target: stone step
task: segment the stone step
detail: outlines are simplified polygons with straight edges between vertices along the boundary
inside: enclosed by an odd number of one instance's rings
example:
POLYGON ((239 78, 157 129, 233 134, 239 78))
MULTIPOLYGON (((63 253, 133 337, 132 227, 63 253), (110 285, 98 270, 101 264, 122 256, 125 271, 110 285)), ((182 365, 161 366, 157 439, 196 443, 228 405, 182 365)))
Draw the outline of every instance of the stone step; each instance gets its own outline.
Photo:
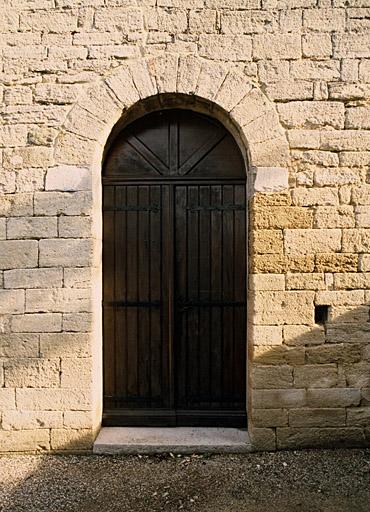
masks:
POLYGON ((250 439, 246 430, 231 428, 178 427, 174 428, 146 427, 103 427, 100 432, 94 444, 93 453, 98 454, 141 454, 180 453, 186 454, 199 453, 242 453, 251 451, 250 439))

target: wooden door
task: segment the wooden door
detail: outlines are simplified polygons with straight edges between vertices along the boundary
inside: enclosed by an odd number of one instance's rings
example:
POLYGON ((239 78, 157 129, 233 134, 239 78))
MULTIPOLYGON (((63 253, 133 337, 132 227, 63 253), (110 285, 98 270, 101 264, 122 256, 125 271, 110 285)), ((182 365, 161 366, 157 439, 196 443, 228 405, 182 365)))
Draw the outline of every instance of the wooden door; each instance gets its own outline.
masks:
POLYGON ((246 223, 245 170, 240 150, 227 130, 211 118, 188 111, 169 110, 147 115, 126 128, 114 141, 105 160, 103 179, 103 282, 104 368, 104 410, 103 421, 107 425, 195 425, 246 426, 246 223))

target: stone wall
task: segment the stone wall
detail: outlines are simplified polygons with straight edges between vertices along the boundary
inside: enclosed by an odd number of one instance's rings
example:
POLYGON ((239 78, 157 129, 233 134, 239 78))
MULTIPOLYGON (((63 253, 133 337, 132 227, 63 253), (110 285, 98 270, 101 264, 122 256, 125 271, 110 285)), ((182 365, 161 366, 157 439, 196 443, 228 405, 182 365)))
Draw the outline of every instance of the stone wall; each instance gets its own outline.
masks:
POLYGON ((0 375, 0 451, 89 450, 101 419, 101 328, 100 324, 101 250, 100 177, 102 149, 112 128, 129 107, 154 94, 179 92, 206 99, 246 146, 252 192, 250 201, 249 358, 248 424, 256 450, 333 444, 364 445, 370 440, 370 183, 369 178, 370 148, 370 4, 367 0, 0 0, 1 106, 0 135, 0 375), (325 325, 315 323, 314 311, 317 305, 330 306, 325 325))

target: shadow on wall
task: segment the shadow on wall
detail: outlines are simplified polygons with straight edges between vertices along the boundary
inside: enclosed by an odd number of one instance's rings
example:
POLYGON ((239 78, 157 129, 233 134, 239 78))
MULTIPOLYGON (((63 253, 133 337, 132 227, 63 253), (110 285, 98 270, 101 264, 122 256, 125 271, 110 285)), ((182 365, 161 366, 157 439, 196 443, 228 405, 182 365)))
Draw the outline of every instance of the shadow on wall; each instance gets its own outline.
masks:
MULTIPOLYGON (((281 329, 285 343, 273 346, 259 345, 254 347, 254 358, 251 381, 253 385, 252 398, 252 438, 259 448, 270 450, 275 448, 280 449, 288 449, 322 447, 343 447, 370 446, 370 328, 369 305, 365 306, 338 305, 329 307, 327 318, 317 318, 323 323, 309 326, 297 325, 271 326, 271 342, 276 335, 278 341, 281 329)), ((255 340, 258 335, 258 326, 253 326, 255 340)))

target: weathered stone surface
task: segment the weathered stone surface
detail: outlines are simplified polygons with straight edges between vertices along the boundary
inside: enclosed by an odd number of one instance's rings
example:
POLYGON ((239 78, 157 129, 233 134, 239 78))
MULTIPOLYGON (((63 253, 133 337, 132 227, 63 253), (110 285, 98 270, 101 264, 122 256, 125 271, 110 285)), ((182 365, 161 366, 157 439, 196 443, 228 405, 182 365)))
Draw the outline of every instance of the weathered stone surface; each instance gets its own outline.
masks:
POLYGON ((306 350, 306 355, 307 363, 314 364, 339 363, 351 363, 358 362, 361 358, 361 346, 358 344, 338 344, 332 345, 325 345, 314 347, 308 347, 306 350))
POLYGON ((63 413, 59 411, 9 411, 3 412, 2 423, 4 430, 28 430, 44 428, 44 429, 53 428, 61 428, 63 425, 63 413))
POLYGON ((271 427, 284 426, 288 424, 288 411, 283 409, 254 409, 252 413, 253 417, 253 424, 257 427, 271 427))
POLYGON ((40 335, 40 355, 45 358, 64 357, 82 357, 90 355, 89 336, 87 333, 82 333, 64 332, 62 333, 44 333, 40 335))
POLYGON ((314 270, 314 256, 290 256, 292 257, 277 255, 254 255, 250 265, 251 271, 258 273, 275 273, 296 272, 307 272, 312 273, 314 270))
POLYGON ((9 452, 42 452, 50 449, 49 432, 47 429, 37 429, 33 430, 14 430, 10 431, 8 430, 0 431, 0 451, 4 453, 9 452))
POLYGON ((285 229, 289 228, 293 229, 302 228, 309 228, 313 227, 313 212, 306 208, 292 207, 274 206, 272 207, 260 207, 253 209, 251 217, 251 222, 254 229, 285 229))
POLYGON ((324 229, 316 230, 304 229, 306 230, 298 229, 291 230, 287 229, 284 234, 284 246, 286 254, 301 255, 308 254, 327 253, 328 251, 337 252, 341 250, 342 236, 342 232, 338 229, 324 229))
POLYGON ((283 235, 282 231, 278 230, 260 230, 253 233, 251 243, 252 243, 253 251, 258 254, 283 254, 283 235))
POLYGON ((13 361, 5 361, 4 368, 5 384, 7 387, 28 388, 57 388, 60 384, 59 370, 60 364, 59 359, 48 360, 33 358, 28 358, 26 359, 16 359, 13 361))
POLYGON ((253 390, 252 397, 252 401, 254 409, 285 408, 291 408, 304 407, 306 404, 306 390, 302 389, 262 389, 260 390, 253 390))
POLYGON ((298 428, 293 428, 277 427, 277 446, 279 449, 300 448, 326 447, 341 446, 353 446, 360 445, 363 440, 363 431, 359 428, 326 428, 322 427, 298 428))
POLYGON ((35 195, 34 202, 35 214, 38 215, 52 216, 61 215, 85 215, 89 213, 91 209, 91 194, 88 192, 37 192, 35 195))
POLYGON ((74 409, 81 410, 89 410, 90 406, 90 398, 86 392, 82 390, 69 390, 67 394, 65 390, 56 388, 55 389, 30 388, 26 389, 17 389, 17 402, 19 410, 56 411, 61 411, 74 409))
POLYGON ((78 239, 47 239, 39 241, 39 259, 40 265, 45 267, 66 266, 87 266, 91 263, 92 253, 92 245, 90 240, 78 239))
POLYGON ((325 342, 325 334, 323 326, 313 325, 315 326, 299 325, 287 325, 283 327, 283 331, 284 343, 289 346, 312 345, 317 345, 321 344, 325 342))
POLYGON ((57 219, 52 217, 21 217, 17 218, 9 218, 7 226, 7 234, 8 239, 34 239, 47 238, 57 236, 57 219))
POLYGON ((253 339, 253 344, 257 346, 262 345, 274 346, 275 345, 282 345, 282 329, 280 326, 270 325, 265 325, 263 326, 257 325, 253 327, 252 335, 253 339))
POLYGON ((3 270, 19 268, 29 268, 36 267, 38 262, 38 241, 19 240, 19 241, 8 240, 6 241, 0 241, 0 266, 3 270))
POLYGON ((345 111, 344 106, 341 102, 303 101, 302 102, 284 103, 278 105, 278 113, 283 124, 289 128, 306 128, 310 129, 331 126, 335 128, 344 128, 344 117, 345 111))
POLYGON ((254 322, 257 324, 281 325, 294 322, 298 324, 304 323, 313 324, 313 306, 314 292, 267 292, 256 292, 253 306, 254 310, 254 322), (285 313, 289 309, 289 316, 285 313))
POLYGON ((319 407, 317 408, 326 407, 346 407, 359 404, 361 397, 360 389, 350 388, 331 388, 327 389, 307 389, 307 405, 311 407, 319 407))
POLYGON ((67 165, 49 168, 46 175, 45 190, 56 190, 70 192, 85 190, 91 190, 91 172, 86 168, 82 168, 71 166, 65 166, 67 165))
POLYGON ((326 289, 326 285, 323 273, 317 273, 313 274, 305 273, 287 273, 286 278, 286 286, 287 290, 322 290, 326 289))
POLYGON ((55 288, 53 289, 40 289, 26 290, 26 312, 61 312, 65 313, 72 312, 89 312, 91 309, 90 289, 72 288, 55 288))
POLYGON ((67 451, 65 452, 76 450, 90 450, 94 439, 94 435, 91 429, 82 429, 74 430, 65 428, 63 429, 51 429, 51 449, 55 451, 67 451))
MULTIPOLYGON (((13 332, 23 332, 27 333, 36 332, 60 332, 62 328, 62 315, 60 314, 38 313, 40 314, 35 314, 17 315, 12 318, 11 327, 13 332)), ((23 371, 19 368, 20 373, 23 371)))
POLYGON ((356 272, 358 264, 358 254, 337 254, 320 254, 316 255, 316 262, 315 266, 317 272, 356 272))
POLYGON ((63 281, 63 270, 60 268, 37 268, 33 269, 20 269, 5 271, 4 274, 4 287, 12 289, 23 288, 44 288, 46 283, 49 288, 62 287, 63 281))
POLYGON ((293 409, 289 411, 289 425, 292 427, 327 427, 346 426, 346 411, 344 408, 332 409, 316 409, 309 408, 305 409, 293 409))
POLYGON ((254 389, 276 389, 289 388, 293 386, 293 369, 288 366, 256 366, 253 370, 252 378, 254 389))
POLYGON ((199 40, 200 44, 200 49, 199 51, 201 56, 212 59, 218 58, 221 56, 222 60, 231 61, 249 61, 252 57, 252 40, 250 36, 242 35, 235 36, 213 35, 201 35, 199 40))
POLYGON ((10 358, 27 357, 38 357, 39 353, 39 335, 35 334, 0 334, 0 357, 10 358))
POLYGON ((274 291, 281 290, 285 290, 285 276, 282 274, 253 274, 249 276, 249 288, 256 291, 267 290, 274 291))
POLYGON ((319 365, 306 365, 298 367, 294 369, 294 387, 301 388, 327 388, 336 387, 338 384, 337 368, 335 364, 321 364, 319 365))

